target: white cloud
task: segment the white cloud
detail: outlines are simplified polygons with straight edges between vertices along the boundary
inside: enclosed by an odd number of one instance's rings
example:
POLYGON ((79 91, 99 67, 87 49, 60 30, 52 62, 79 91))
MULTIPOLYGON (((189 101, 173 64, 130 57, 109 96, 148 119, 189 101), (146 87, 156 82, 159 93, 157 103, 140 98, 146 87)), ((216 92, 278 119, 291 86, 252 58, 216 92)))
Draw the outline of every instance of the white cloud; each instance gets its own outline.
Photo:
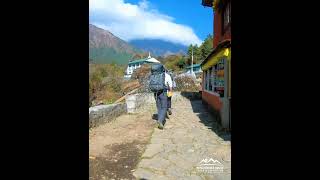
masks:
POLYGON ((191 28, 185 25, 175 23, 173 18, 169 16, 160 13, 155 9, 150 9, 150 3, 146 0, 141 1, 136 5, 124 2, 124 0, 89 0, 89 11, 90 23, 110 31, 117 36, 125 40, 140 39, 144 38, 149 39, 160 39, 176 43, 187 45, 192 44, 196 44, 200 45, 202 41, 196 35, 191 28))

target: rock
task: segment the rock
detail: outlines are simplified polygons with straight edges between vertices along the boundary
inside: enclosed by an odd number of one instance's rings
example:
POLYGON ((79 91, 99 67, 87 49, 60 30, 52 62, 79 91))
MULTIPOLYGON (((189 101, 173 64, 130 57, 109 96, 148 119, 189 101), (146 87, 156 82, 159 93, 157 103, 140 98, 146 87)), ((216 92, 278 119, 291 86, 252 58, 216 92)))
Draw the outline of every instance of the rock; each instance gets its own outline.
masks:
POLYGON ((175 179, 182 178, 186 176, 186 171, 183 169, 179 167, 172 165, 168 167, 166 171, 166 175, 174 177, 175 179))
POLYGON ((142 156, 143 158, 147 158, 151 157, 160 152, 163 151, 163 145, 161 144, 149 144, 151 145, 147 146, 146 150, 142 156))
POLYGON ((139 162, 139 167, 144 168, 146 168, 157 171, 161 171, 160 172, 165 170, 170 164, 171 163, 167 160, 159 157, 153 157, 155 158, 147 159, 142 159, 140 163, 139 162))
POLYGON ((151 141, 152 144, 171 144, 172 143, 169 139, 159 138, 152 138, 151 141))
POLYGON ((154 173, 150 171, 145 169, 140 168, 138 169, 137 170, 133 172, 133 175, 138 179, 147 179, 149 180, 154 179, 155 175, 154 173))
POLYGON ((164 152, 165 153, 167 154, 174 151, 176 151, 177 146, 174 144, 166 144, 163 146, 164 152))
POLYGON ((178 167, 182 169, 186 170, 193 169, 191 168, 195 165, 194 164, 186 162, 186 160, 179 155, 175 154, 171 154, 168 156, 168 160, 176 165, 176 169, 178 167))

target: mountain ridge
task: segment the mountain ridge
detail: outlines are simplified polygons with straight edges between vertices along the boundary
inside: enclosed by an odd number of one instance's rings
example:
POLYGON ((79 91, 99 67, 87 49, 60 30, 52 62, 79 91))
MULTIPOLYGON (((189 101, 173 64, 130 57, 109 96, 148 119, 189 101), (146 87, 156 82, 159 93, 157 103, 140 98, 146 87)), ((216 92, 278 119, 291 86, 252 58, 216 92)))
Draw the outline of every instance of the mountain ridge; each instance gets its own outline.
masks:
POLYGON ((89 58, 92 59, 92 63, 103 64, 115 63, 120 64, 127 64, 134 54, 141 52, 142 51, 138 49, 127 43, 127 42, 116 36, 111 32, 107 30, 98 27, 92 24, 89 24, 89 58))
POLYGON ((140 49, 145 52, 149 52, 154 55, 157 56, 166 56, 174 54, 186 54, 187 52, 187 48, 189 47, 176 43, 174 43, 166 41, 159 39, 135 39, 129 41, 129 44, 140 49))

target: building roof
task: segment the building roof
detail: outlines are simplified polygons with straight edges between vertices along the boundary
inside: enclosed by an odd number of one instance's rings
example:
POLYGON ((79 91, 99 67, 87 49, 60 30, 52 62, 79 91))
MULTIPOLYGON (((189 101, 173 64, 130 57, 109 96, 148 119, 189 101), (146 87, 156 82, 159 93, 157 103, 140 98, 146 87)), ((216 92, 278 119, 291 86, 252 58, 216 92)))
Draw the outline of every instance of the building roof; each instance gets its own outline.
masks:
POLYGON ((212 56, 219 52, 222 48, 229 47, 231 46, 231 40, 225 40, 221 42, 220 42, 216 48, 214 49, 213 50, 206 58, 206 59, 201 62, 200 65, 202 65, 208 61, 212 56))
MULTIPOLYGON (((193 64, 193 68, 200 67, 200 64, 193 64)), ((189 66, 185 68, 189 69, 190 68, 191 70, 191 66, 189 66)))
POLYGON ((160 63, 161 62, 156 59, 150 56, 150 53, 149 56, 150 57, 135 60, 133 61, 131 61, 127 64, 132 64, 144 62, 156 63, 160 63))
POLYGON ((131 61, 127 64, 133 64, 143 62, 147 60, 149 58, 142 58, 144 59, 139 59, 132 61, 131 61))
POLYGON ((146 60, 147 62, 156 63, 160 63, 158 60, 152 57, 151 58, 147 58, 146 60))

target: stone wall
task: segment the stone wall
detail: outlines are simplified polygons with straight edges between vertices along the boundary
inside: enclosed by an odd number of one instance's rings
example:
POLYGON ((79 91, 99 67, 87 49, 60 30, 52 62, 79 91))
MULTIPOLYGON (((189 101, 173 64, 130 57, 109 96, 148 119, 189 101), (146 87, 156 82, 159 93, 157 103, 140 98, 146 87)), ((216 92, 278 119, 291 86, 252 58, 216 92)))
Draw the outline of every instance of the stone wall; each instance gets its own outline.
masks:
MULTIPOLYGON (((134 113, 138 112, 142 110, 146 110, 155 109, 156 107, 155 103, 155 99, 153 93, 136 93, 138 94, 133 94, 126 97, 127 112, 130 113, 134 113)), ((178 101, 186 99, 190 100, 201 99, 201 94, 197 92, 174 92, 172 98, 172 102, 178 101)))
POLYGON ((89 108, 89 128, 95 127, 100 125, 111 121, 117 117, 127 112, 126 104, 124 103, 116 103, 118 104, 102 105, 101 105, 89 108))
MULTIPOLYGON (((107 123, 113 120, 117 117, 123 114, 128 113, 135 113, 140 112, 145 110, 150 111, 150 110, 155 112, 156 114, 156 108, 155 101, 153 93, 138 93, 136 94, 128 95, 125 100, 125 103, 121 103, 106 105, 100 105, 89 108, 89 128, 95 127, 105 123, 107 123)), ((194 92, 174 92, 172 99, 172 102, 178 101, 186 99, 192 100, 201 98, 200 93, 194 92)))
POLYGON ((138 94, 133 94, 126 97, 127 112, 130 113, 135 113, 142 109, 143 108, 147 106, 154 105, 155 105, 155 101, 154 98, 153 93, 136 93, 138 94))

